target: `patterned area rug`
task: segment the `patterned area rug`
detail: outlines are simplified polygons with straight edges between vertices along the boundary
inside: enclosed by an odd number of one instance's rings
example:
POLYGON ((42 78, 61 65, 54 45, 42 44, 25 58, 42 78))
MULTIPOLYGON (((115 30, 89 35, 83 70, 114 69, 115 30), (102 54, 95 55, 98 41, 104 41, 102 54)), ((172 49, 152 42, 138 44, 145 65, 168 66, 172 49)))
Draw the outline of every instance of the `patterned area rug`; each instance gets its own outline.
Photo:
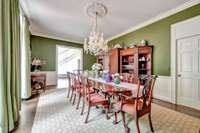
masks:
MULTIPOLYGON (((67 98, 66 89, 57 89, 55 90, 51 90, 43 94, 39 99, 35 118, 32 130, 32 133, 123 133, 125 132, 121 121, 116 125, 112 124, 114 118, 112 116, 110 120, 106 120, 105 116, 100 109, 92 108, 89 118, 89 124, 84 124, 85 117, 86 113, 82 116, 80 114, 81 109, 76 110, 74 105, 73 107, 67 98)), ((163 107, 153 104, 152 111, 152 120, 155 132, 158 133, 199 133, 200 125, 200 119, 195 118, 163 107)), ((148 117, 144 117, 139 120, 140 124, 140 128, 142 133, 151 133, 148 121, 148 117)), ((133 120, 128 117, 129 127, 131 128, 131 132, 136 132, 134 119, 133 120)), ((118 118, 121 120, 121 117, 118 118)))

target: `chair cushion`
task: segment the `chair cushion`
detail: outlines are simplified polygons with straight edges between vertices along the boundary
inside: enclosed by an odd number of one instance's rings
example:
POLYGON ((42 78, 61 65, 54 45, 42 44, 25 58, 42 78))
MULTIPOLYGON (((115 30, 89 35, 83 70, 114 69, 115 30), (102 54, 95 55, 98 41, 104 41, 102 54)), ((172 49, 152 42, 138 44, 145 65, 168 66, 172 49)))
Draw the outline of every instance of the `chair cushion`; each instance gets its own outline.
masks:
POLYGON ((79 93, 83 93, 83 88, 79 88, 75 90, 78 92, 79 93))
POLYGON ((90 103, 93 105, 100 105, 98 104, 104 105, 108 105, 108 99, 107 99, 99 94, 97 93, 92 93, 94 94, 90 94, 90 103))
POLYGON ((78 84, 77 83, 76 88, 83 88, 83 85, 82 84, 78 84))
MULTIPOLYGON (((126 100, 122 103, 124 103, 121 109, 121 101, 118 102, 114 104, 114 108, 117 110, 121 110, 129 114, 134 115, 136 112, 135 101, 133 100, 127 99, 129 100, 126 100)), ((143 105, 142 101, 140 101, 138 102, 139 106, 138 106, 140 110, 142 107, 142 103, 143 105)))

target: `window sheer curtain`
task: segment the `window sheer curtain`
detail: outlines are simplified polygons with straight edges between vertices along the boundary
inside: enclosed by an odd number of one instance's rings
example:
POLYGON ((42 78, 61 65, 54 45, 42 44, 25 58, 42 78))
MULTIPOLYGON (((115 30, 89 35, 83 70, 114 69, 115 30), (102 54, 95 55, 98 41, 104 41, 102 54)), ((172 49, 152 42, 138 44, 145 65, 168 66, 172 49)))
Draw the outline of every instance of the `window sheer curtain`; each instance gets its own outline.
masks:
POLYGON ((6 133, 12 130, 13 130, 15 122, 17 122, 19 118, 20 102, 21 101, 20 94, 20 52, 19 48, 20 42, 20 31, 19 18, 20 20, 19 13, 19 1, 17 0, 0 0, 0 133, 6 133))
POLYGON ((23 99, 27 99, 31 97, 31 81, 30 76, 31 78, 30 72, 31 68, 30 63, 31 65, 30 48, 30 39, 29 24, 27 19, 23 12, 22 8, 20 11, 20 30, 21 28, 20 35, 20 44, 21 62, 21 98, 23 99))

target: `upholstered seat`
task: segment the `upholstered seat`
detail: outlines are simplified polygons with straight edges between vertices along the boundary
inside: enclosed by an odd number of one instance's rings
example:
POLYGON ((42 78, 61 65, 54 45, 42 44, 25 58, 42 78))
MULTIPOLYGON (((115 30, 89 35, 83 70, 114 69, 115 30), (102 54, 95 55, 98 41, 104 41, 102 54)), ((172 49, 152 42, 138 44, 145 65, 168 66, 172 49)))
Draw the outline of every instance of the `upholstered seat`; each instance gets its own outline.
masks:
POLYGON ((83 85, 80 83, 76 85, 76 88, 79 89, 83 88, 83 85))
MULTIPOLYGON (((108 99, 104 96, 103 97, 100 93, 96 92, 91 93, 91 89, 93 89, 93 81, 88 80, 90 79, 85 78, 83 82, 84 83, 84 87, 82 88, 84 88, 85 96, 85 103, 89 104, 88 105, 87 116, 86 115, 85 123, 89 122, 88 121, 90 110, 91 107, 99 105, 104 107, 106 111, 106 118, 109 119, 108 115, 109 103, 108 99)), ((84 111, 84 107, 83 105, 83 109, 84 111)))
POLYGON ((90 95, 90 99, 89 103, 90 101, 92 105, 96 105, 101 104, 105 106, 108 106, 108 99, 107 99, 99 94, 98 93, 94 93, 90 95))
POLYGON ((151 120, 151 107, 152 97, 152 93, 157 76, 147 76, 146 78, 144 77, 139 79, 138 81, 137 88, 137 92, 136 96, 131 96, 121 95, 121 101, 117 102, 114 106, 115 110, 115 119, 114 124, 117 124, 117 113, 121 111, 122 117, 123 124, 126 132, 127 133, 131 132, 130 131, 130 129, 127 124, 125 120, 125 113, 127 113, 129 114, 135 119, 137 132, 140 133, 139 124, 139 118, 145 116, 143 115, 148 115, 150 127, 151 131, 154 132, 151 120), (141 89, 141 86, 140 88, 141 83, 142 80, 144 84, 141 89))
MULTIPOLYGON (((132 115, 136 113, 136 108, 135 110, 136 106, 135 108, 136 105, 134 100, 128 99, 126 101, 125 99, 122 106, 121 103, 122 105, 121 101, 120 101, 115 104, 114 103, 114 108, 118 110, 120 110, 132 115)), ((138 103, 138 110, 141 110, 142 108, 143 103, 144 102, 140 101, 138 103)))

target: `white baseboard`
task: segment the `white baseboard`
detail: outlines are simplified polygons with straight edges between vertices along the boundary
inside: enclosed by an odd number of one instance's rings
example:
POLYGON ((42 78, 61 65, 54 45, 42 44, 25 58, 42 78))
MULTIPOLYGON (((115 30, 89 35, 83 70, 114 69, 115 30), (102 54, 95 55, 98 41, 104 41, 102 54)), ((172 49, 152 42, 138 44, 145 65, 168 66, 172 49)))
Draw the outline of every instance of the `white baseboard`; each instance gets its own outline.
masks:
POLYGON ((154 98, 162 100, 168 102, 172 103, 171 98, 169 98, 157 95, 153 95, 154 98))
POLYGON ((45 73, 46 75, 46 85, 48 86, 53 85, 57 85, 57 72, 55 71, 40 71, 36 73, 45 73))
POLYGON ((47 75, 46 84, 47 86, 52 85, 57 85, 57 72, 55 71, 45 71, 47 75))
POLYGON ((158 99, 172 103, 173 103, 172 96, 172 78, 169 76, 158 76, 158 79, 156 80, 155 87, 153 93, 153 97, 158 99))
POLYGON ((192 99, 190 99, 186 98, 188 99, 179 97, 177 101, 178 103, 178 104, 182 105, 186 105, 191 108, 193 108, 199 110, 200 110, 200 102, 192 99))

